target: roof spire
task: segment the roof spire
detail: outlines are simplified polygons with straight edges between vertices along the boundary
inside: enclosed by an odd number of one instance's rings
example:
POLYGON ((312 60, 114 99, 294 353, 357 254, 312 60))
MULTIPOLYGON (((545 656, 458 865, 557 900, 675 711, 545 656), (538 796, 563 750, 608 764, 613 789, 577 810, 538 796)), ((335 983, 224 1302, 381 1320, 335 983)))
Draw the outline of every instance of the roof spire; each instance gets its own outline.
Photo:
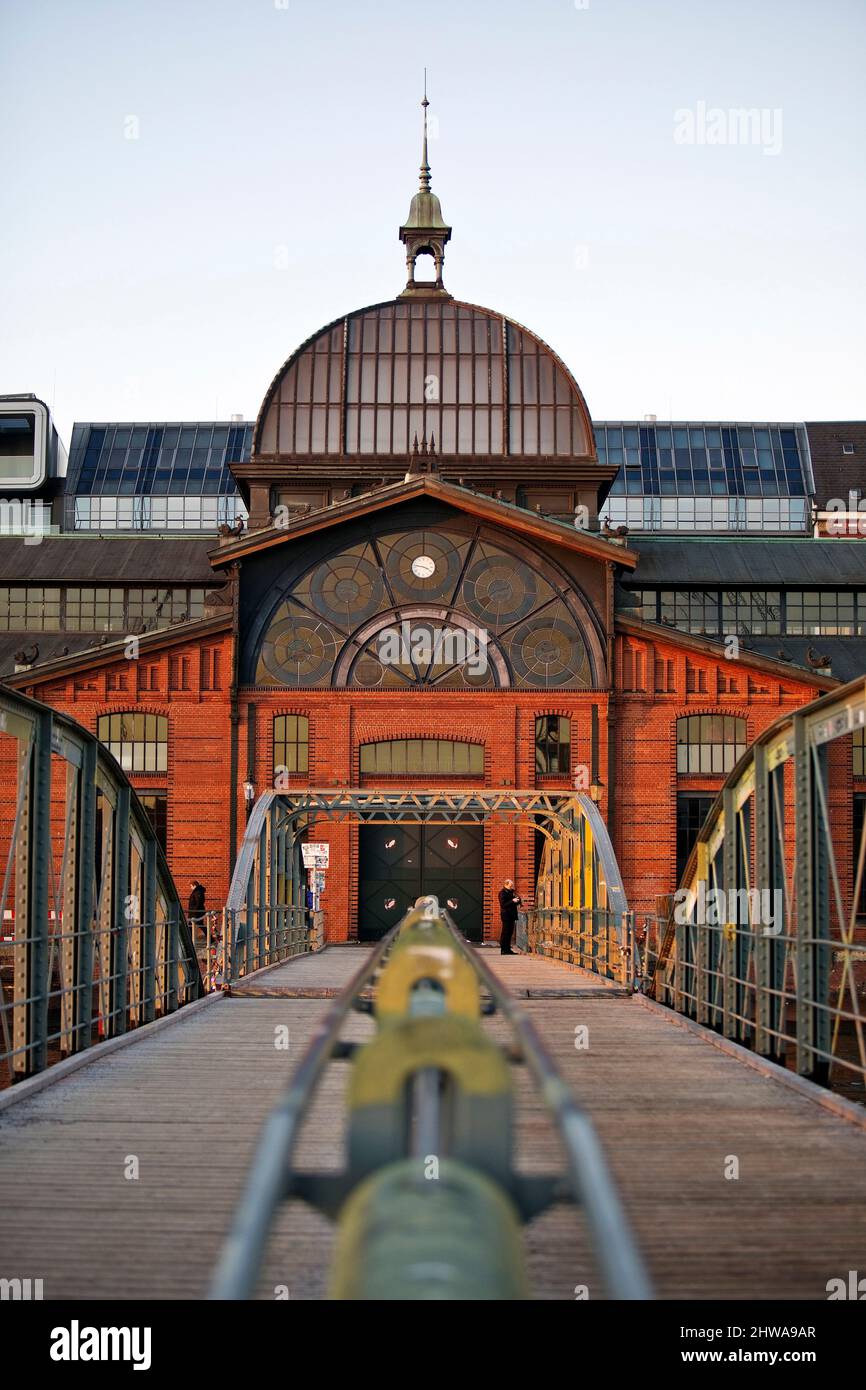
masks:
POLYGON ((426 86, 426 66, 424 72, 424 94, 422 102, 423 121, 422 156, 420 171, 419 192, 429 192, 431 185, 430 167, 428 160, 428 142, 427 109, 429 105, 426 86))
POLYGON ((399 230, 399 235, 406 248, 408 279, 403 295, 418 295, 448 297, 443 282, 444 247, 451 235, 451 229, 444 220, 439 199, 431 190, 431 177, 428 153, 428 101, 425 67, 424 72, 424 93, 422 101, 422 147, 419 188, 412 200, 407 220, 399 230), (415 267, 419 255, 430 256, 434 261, 435 279, 431 281, 415 281, 415 267))

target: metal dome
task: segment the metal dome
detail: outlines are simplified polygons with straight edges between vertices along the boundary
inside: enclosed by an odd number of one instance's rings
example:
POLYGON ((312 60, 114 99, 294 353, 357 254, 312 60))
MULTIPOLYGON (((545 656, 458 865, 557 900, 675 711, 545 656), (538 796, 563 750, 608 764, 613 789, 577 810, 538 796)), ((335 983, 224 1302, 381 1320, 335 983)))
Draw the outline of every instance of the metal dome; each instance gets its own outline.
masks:
POLYGON ((538 336, 501 314, 444 295, 397 299, 358 310, 321 329, 288 359, 274 379, 261 406, 253 438, 253 458, 407 457, 415 438, 434 446, 440 458, 528 457, 589 461, 596 459, 591 419, 580 389, 564 364, 538 336))

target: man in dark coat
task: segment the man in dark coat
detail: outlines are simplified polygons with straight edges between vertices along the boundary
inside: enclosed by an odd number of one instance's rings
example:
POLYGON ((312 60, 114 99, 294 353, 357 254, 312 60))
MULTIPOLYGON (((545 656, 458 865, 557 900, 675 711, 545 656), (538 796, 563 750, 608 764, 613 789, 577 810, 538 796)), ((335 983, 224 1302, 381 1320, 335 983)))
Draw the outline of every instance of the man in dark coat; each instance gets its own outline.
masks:
POLYGON ((205 888, 199 881, 193 880, 190 885, 191 889, 188 905, 188 913, 191 923, 200 923, 205 911, 205 888))
POLYGON ((513 880, 507 879, 499 893, 499 905, 502 928, 500 939, 501 954, 506 955, 516 954, 511 949, 512 938, 522 900, 516 893, 513 880))

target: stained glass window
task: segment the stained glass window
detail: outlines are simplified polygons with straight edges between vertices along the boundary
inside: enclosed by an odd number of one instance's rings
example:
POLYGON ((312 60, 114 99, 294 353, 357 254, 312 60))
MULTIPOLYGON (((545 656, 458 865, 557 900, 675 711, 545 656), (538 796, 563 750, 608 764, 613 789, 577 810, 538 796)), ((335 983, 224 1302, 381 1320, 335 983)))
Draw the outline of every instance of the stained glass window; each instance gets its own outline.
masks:
POLYGON ((421 531, 389 533, 337 553, 319 562, 283 597, 262 641, 255 676, 256 684, 295 686, 347 685, 368 689, 400 689, 422 686, 449 688, 587 688, 594 680, 588 648, 566 584, 560 585, 525 555, 512 553, 481 532, 421 531))

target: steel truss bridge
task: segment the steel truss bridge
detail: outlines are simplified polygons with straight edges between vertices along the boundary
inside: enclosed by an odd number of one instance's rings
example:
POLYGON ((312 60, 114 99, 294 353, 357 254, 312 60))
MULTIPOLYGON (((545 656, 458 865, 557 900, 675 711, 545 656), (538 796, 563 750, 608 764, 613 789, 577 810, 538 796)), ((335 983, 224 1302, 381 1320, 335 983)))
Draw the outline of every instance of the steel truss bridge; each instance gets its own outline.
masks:
POLYGON ((51 1062, 171 1012, 200 995, 201 977, 190 931, 152 823, 123 771, 104 745, 75 721, 15 692, 0 688, 0 755, 3 759, 0 919, 3 925, 0 1021, 3 1048, 0 1083, 43 1070, 51 1062))
POLYGON ((648 990, 654 998, 754 1049, 757 1055, 793 1065, 798 1074, 838 1085, 861 1099, 866 1070, 866 942, 862 928, 866 855, 866 816, 858 840, 851 836, 852 806, 835 798, 829 770, 832 746, 866 727, 866 681, 858 680, 775 722, 744 754, 726 780, 700 832, 667 921, 648 934, 645 958, 648 990))
POLYGON ((346 788, 264 792, 253 807, 227 898, 228 979, 281 960, 310 944, 303 906, 305 881, 300 846, 303 839, 314 838, 312 827, 317 820, 363 824, 529 822, 544 836, 545 845, 532 925, 534 950, 590 968, 606 977, 628 980, 633 954, 631 923, 619 869, 607 831, 596 805, 587 795, 504 789, 438 789, 434 792, 346 788))
POLYGON ((345 788, 265 793, 252 810, 218 931, 219 962, 201 974, 192 933, 146 814, 118 763, 79 725, 12 692, 0 691, 0 756, 6 759, 0 799, 3 941, 0 1196, 5 1216, 0 1278, 45 1271, 45 1297, 386 1297, 432 1297, 826 1298, 830 1282, 861 1266, 866 1233, 866 1062, 864 946, 858 910, 866 871, 866 828, 852 844, 845 741, 866 725, 866 682, 858 681, 778 720, 739 761, 715 801, 666 917, 639 919, 629 909, 606 827, 589 797, 507 789, 404 792, 345 788), (378 946, 324 946, 304 905, 301 844, 324 818, 360 823, 524 821, 540 828, 545 844, 535 902, 512 959, 469 946, 429 901, 378 946), (123 1182, 118 1165, 136 1160, 142 1181, 123 1182), (442 1160, 443 1186, 431 1190, 426 1169, 442 1160), (206 1215, 190 1219, 190 1181, 206 1215), (418 1266, 438 1269, 437 1279, 409 1279, 418 1266))

